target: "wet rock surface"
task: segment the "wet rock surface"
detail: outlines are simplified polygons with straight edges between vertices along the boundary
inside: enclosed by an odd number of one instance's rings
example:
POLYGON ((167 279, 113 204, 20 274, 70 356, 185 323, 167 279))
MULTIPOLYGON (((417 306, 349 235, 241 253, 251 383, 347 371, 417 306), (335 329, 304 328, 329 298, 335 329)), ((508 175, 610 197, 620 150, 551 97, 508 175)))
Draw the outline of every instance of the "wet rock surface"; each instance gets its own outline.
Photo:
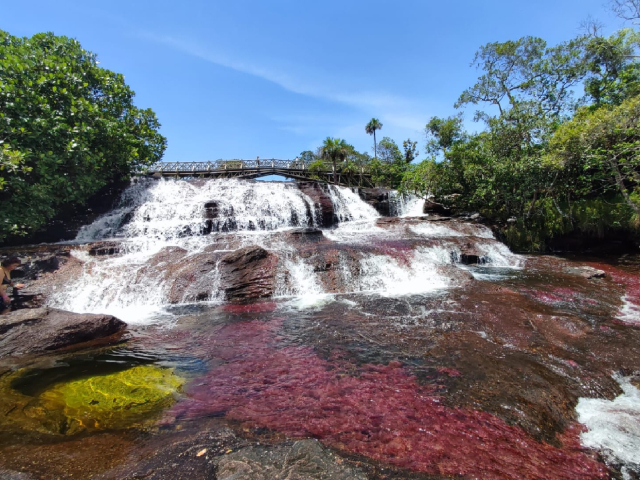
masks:
POLYGON ((19 310, 0 317, 0 357, 47 352, 88 342, 108 338, 124 331, 126 327, 125 323, 110 315, 80 314, 45 307, 40 308, 19 310))
MULTIPOLYGON (((597 451, 582 447, 575 408, 580 398, 615 399, 622 389, 611 373, 628 376, 640 371, 640 292, 639 259, 566 259, 542 256, 522 257, 522 265, 498 266, 489 261, 509 254, 484 225, 463 218, 431 216, 372 220, 371 236, 357 236, 357 222, 352 230, 302 228, 269 234, 216 234, 205 248, 169 246, 145 256, 124 289, 143 286, 149 278, 162 285, 177 325, 132 325, 125 349, 147 363, 174 370, 185 382, 156 423, 108 432, 73 430, 69 419, 83 415, 44 413, 40 393, 8 380, 16 373, 0 366, 0 381, 8 393, 0 403, 0 465, 39 478, 80 478, 85 474, 97 478, 345 478, 442 480, 446 478, 529 479, 536 480, 621 478, 621 464, 605 463, 597 451), (285 295, 308 280, 317 282, 304 302, 285 295), (28 432, 6 429, 6 422, 19 414, 33 421, 28 432), (215 284, 228 303, 189 303, 210 299, 215 284), (407 291, 415 285, 428 284, 435 278, 447 279, 439 288, 407 291), (63 441, 49 436, 52 431, 68 433, 63 441), (276 285, 286 293, 275 299, 276 285)), ((64 285, 68 278, 123 258, 124 252, 98 259, 81 252, 66 260, 56 271, 44 272, 34 285, 64 285)), ((56 346, 54 357, 38 367, 46 373, 24 373, 26 379, 52 378, 48 390, 66 391, 56 383, 72 359, 56 346)), ((8 320, 0 337, 43 321, 35 314, 8 320)), ((137 366, 126 365, 121 378, 129 379, 137 366)), ((83 385, 102 385, 101 381, 83 377, 83 385)), ((135 393, 131 409, 145 403, 135 393)), ((122 362, 121 351, 109 361, 122 362)))
POLYGON ((605 272, 602 270, 587 266, 582 266, 578 267, 568 267, 563 270, 567 273, 578 275, 584 278, 590 279, 595 278, 601 278, 605 277, 605 272))
POLYGON ((391 190, 383 188, 358 188, 358 193, 360 198, 375 209, 380 215, 385 216, 391 215, 390 194, 391 190))
POLYGON ((326 185, 316 182, 296 182, 297 188, 310 198, 313 201, 318 217, 321 221, 319 226, 326 228, 333 226, 335 221, 334 217, 335 217, 334 207, 330 197, 329 196, 326 191, 326 185))
POLYGON ((258 246, 249 246, 225 255, 220 259, 220 269, 221 281, 227 299, 233 301, 244 301, 250 299, 270 297, 274 293, 276 270, 278 260, 277 256, 258 246))
POLYGON ((217 462, 217 476, 218 480, 337 480, 366 480, 367 478, 363 473, 345 464, 343 460, 327 451, 317 440, 302 440, 294 443, 290 446, 270 447, 248 447, 222 457, 217 462))
POLYGON ((87 245, 87 251, 90 256, 99 256, 114 255, 120 253, 120 242, 112 241, 106 241, 102 242, 94 242, 87 245))

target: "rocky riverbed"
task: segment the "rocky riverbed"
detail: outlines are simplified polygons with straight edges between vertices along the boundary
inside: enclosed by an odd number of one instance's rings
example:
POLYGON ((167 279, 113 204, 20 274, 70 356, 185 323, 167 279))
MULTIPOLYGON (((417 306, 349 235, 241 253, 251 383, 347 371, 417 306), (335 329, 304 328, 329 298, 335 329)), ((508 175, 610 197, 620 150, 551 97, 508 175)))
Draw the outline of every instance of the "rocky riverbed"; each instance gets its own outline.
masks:
POLYGON ((640 417, 640 255, 599 258, 570 258, 513 255, 479 222, 438 216, 383 216, 366 202, 383 198, 302 186, 303 197, 283 185, 278 198, 252 183, 190 185, 166 182, 125 194, 121 208, 92 226, 77 243, 23 250, 30 302, 48 307, 18 310, 0 321, 0 476, 19 479, 43 478, 392 479, 484 478, 489 479, 640 478, 640 417), (338 222, 325 227, 321 193, 326 195, 338 222), (258 217, 276 228, 259 229, 258 217), (215 228, 209 221, 236 228, 215 228))

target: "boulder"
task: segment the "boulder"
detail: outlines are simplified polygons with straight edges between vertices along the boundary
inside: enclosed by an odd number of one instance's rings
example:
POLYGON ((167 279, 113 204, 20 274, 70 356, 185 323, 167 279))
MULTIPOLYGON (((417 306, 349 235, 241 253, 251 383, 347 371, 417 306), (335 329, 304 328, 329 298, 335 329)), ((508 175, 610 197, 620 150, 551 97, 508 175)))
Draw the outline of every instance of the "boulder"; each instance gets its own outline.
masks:
POLYGON ((258 246, 249 246, 224 255, 220 261, 220 272, 221 284, 227 299, 233 301, 239 301, 247 299, 264 298, 269 297, 273 294, 275 286, 276 270, 278 260, 275 255, 258 246))
POLYGON ((320 222, 320 227, 333 227, 335 214, 333 204, 330 197, 322 186, 317 182, 297 182, 296 185, 298 189, 306 195, 313 201, 316 215, 320 222))
POLYGON ((100 339, 105 339, 123 331, 126 327, 125 323, 111 315, 93 314, 79 314, 46 307, 42 308, 19 310, 0 317, 0 357, 36 353, 42 353, 100 339))
POLYGON ((443 216, 449 216, 452 214, 451 209, 444 206, 444 205, 427 199, 424 203, 423 209, 423 213, 428 214, 435 214, 443 216))
POLYGON ((368 478, 362 471, 349 465, 341 458, 324 448, 317 440, 308 439, 297 441, 290 446, 267 447, 263 446, 251 446, 223 456, 217 460, 217 480, 224 480, 364 480, 368 478))

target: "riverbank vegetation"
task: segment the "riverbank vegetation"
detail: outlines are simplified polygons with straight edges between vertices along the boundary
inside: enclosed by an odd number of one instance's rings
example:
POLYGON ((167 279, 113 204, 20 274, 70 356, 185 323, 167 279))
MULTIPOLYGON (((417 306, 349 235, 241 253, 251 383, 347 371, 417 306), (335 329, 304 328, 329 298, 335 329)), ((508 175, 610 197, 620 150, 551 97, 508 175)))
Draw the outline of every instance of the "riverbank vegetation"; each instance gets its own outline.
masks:
POLYGON ((111 183, 126 179, 139 168, 159 160, 166 146, 166 139, 158 133, 160 125, 153 110, 136 108, 133 103, 134 92, 126 84, 122 75, 100 67, 95 55, 83 49, 78 41, 48 33, 37 34, 30 38, 18 38, 0 30, 0 241, 12 236, 28 235, 36 231, 61 212, 75 205, 82 205, 93 195, 111 183))
MULTIPOLYGON (((489 43, 480 48, 472 63, 480 72, 477 82, 462 93, 454 106, 458 111, 446 118, 433 117, 425 124, 427 159, 416 163, 416 143, 409 139, 403 142, 404 153, 392 139, 385 137, 377 144, 375 158, 359 153, 347 144, 342 165, 349 169, 368 168, 377 184, 420 196, 455 212, 477 212, 502 228, 505 240, 516 250, 543 251, 552 239, 569 234, 581 234, 600 238, 612 233, 638 237, 640 222, 640 64, 638 55, 640 33, 632 29, 623 29, 610 36, 602 36, 597 23, 590 22, 581 36, 551 47, 541 38, 525 37, 512 41, 489 43), (464 115, 474 108, 473 117, 480 127, 474 132, 465 128, 464 115)), ((637 1, 619 1, 613 6, 628 19, 632 17, 637 1)), ((329 138, 315 155, 322 158, 329 142, 337 141, 329 138)), ((372 131, 368 123, 366 133, 372 131)))

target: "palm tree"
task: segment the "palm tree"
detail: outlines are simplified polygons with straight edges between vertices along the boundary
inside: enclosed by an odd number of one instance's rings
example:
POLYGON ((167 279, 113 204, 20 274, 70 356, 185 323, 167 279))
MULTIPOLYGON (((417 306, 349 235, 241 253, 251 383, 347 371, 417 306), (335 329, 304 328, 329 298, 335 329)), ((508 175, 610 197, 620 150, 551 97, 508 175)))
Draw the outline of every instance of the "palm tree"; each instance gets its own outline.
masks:
POLYGON ((373 135, 374 139, 374 158, 377 159, 377 147, 376 138, 375 134, 376 130, 380 130, 383 126, 378 119, 374 118, 373 117, 367 125, 366 124, 365 130, 367 134, 373 135))
POLYGON ((331 160, 333 167, 333 180, 335 184, 337 168, 336 162, 339 160, 344 161, 347 157, 350 151, 350 146, 343 139, 327 137, 324 141, 321 150, 321 158, 331 160))

